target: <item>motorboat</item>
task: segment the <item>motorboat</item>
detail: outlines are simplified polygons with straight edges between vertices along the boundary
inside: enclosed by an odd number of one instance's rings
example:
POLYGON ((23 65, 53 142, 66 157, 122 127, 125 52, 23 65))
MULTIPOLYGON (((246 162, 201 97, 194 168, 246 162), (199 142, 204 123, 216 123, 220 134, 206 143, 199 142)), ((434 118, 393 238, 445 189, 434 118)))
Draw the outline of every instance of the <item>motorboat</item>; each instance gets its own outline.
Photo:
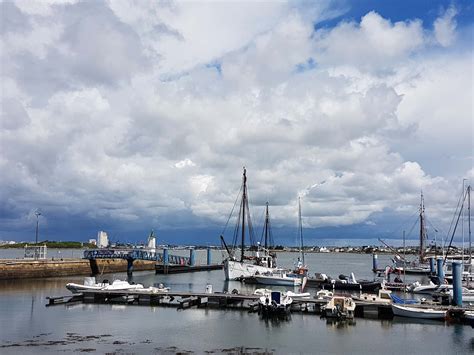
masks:
POLYGON ((433 293, 440 292, 444 292, 448 290, 452 290, 453 285, 445 284, 436 284, 431 281, 428 285, 423 285, 418 282, 413 283, 411 288, 410 291, 414 293, 421 294, 428 294, 432 295, 433 293))
POLYGON ((352 272, 350 277, 340 274, 338 280, 333 279, 324 274, 316 273, 315 276, 307 279, 307 287, 317 287, 326 289, 343 290, 352 290, 368 292, 376 292, 382 287, 382 283, 379 281, 357 280, 352 272))
POLYGON ((269 272, 261 274, 257 274, 253 276, 256 282, 260 284, 280 286, 297 286, 301 285, 302 281, 300 276, 290 273, 283 271, 276 271, 272 272, 269 272))
POLYGON ((143 285, 139 284, 130 283, 126 281, 118 280, 114 280, 111 284, 106 280, 96 283, 95 277, 86 277, 83 284, 69 283, 65 285, 67 289, 74 293, 80 293, 86 291, 94 290, 107 291, 135 290, 142 290, 144 289, 143 285))
POLYGON ((285 295, 290 297, 294 300, 300 300, 309 299, 311 298, 311 294, 309 292, 305 292, 297 293, 291 291, 287 291, 285 294, 285 295))
POLYGON ((391 296, 392 291, 388 290, 380 289, 377 294, 373 294, 363 293, 358 297, 354 297, 355 299, 366 302, 373 303, 381 303, 390 304, 393 302, 391 296))
MULTIPOLYGON (((462 299, 463 303, 469 303, 474 302, 474 290, 463 287, 462 290, 462 299)), ((452 285, 448 285, 452 287, 446 288, 440 291, 439 294, 442 295, 449 295, 452 299, 453 295, 453 292, 452 285)))
POLYGON ((333 292, 328 290, 323 290, 325 289, 318 291, 315 298, 321 300, 328 300, 332 299, 333 295, 333 292))
POLYGON ((258 311, 260 315, 267 316, 281 316, 288 315, 290 312, 291 305, 293 301, 292 297, 279 291, 273 291, 269 292, 266 292, 259 298, 258 303, 258 311))
POLYGON ((393 314, 396 316, 412 318, 427 319, 435 319, 444 320, 446 316, 446 310, 441 310, 430 308, 426 308, 402 305, 393 303, 392 308, 393 314))
POLYGON ((356 305, 351 297, 341 296, 333 296, 332 298, 326 306, 323 306, 323 311, 325 316, 329 318, 344 319, 350 319, 354 318, 354 314, 356 305))

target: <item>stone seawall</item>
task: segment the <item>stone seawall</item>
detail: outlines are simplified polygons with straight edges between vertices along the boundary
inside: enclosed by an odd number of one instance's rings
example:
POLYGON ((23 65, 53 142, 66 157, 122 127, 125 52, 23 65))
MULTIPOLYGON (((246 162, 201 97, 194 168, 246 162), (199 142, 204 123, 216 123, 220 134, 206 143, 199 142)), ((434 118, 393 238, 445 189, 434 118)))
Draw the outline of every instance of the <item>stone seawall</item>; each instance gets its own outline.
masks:
MULTIPOLYGON (((0 259, 0 280, 31 278, 40 278, 66 276, 83 275, 91 275, 91 268, 89 260, 83 259, 43 260, 0 259)), ((98 259, 96 260, 99 273, 127 272, 127 260, 119 259, 98 259)), ((155 270, 155 261, 150 261, 134 260, 133 267, 133 271, 148 270, 155 270)))

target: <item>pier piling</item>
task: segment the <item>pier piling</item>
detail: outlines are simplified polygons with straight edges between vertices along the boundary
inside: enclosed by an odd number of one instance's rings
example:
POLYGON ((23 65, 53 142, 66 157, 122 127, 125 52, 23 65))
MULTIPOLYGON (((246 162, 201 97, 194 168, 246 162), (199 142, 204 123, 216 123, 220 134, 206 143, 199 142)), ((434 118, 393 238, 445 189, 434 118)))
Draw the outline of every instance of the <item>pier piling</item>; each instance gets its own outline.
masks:
POLYGON ((133 271, 133 265, 134 259, 130 258, 128 259, 127 260, 127 275, 132 275, 133 271))
POLYGON ((443 262, 443 258, 438 258, 437 261, 437 272, 438 280, 439 284, 445 283, 444 282, 444 277, 443 262))
POLYGON ((452 265, 453 285, 453 305, 458 306, 462 306, 462 263, 458 261, 453 261, 452 265))
POLYGON ((436 271, 435 268, 435 260, 433 256, 429 258, 430 268, 430 272, 433 276, 434 275, 436 271))

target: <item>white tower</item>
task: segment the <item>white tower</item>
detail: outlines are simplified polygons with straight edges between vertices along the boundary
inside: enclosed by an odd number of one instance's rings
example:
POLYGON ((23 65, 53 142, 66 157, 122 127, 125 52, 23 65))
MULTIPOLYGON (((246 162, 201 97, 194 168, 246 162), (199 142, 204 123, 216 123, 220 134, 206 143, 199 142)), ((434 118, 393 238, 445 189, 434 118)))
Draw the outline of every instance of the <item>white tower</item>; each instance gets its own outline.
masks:
POLYGON ((148 238, 147 247, 149 249, 155 251, 156 249, 156 238, 154 234, 154 231, 152 230, 148 238))
POLYGON ((103 231, 99 231, 98 233, 97 240, 97 244, 98 248, 104 248, 108 247, 109 242, 108 241, 108 237, 107 233, 103 231))

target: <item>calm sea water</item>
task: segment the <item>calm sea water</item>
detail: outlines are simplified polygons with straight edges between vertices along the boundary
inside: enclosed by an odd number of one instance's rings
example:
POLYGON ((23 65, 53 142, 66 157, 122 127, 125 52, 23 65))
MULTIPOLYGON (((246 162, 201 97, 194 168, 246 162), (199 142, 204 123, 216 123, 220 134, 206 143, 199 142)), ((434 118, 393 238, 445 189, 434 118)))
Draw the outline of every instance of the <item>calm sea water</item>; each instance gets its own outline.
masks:
MULTIPOLYGON (((262 353, 266 351, 281 354, 401 353, 410 354, 464 354, 474 351, 474 331, 471 327, 437 322, 423 322, 403 319, 385 320, 357 319, 354 325, 328 323, 316 315, 294 313, 289 321, 266 321, 259 319, 258 314, 237 310, 192 309, 181 311, 171 308, 138 306, 80 304, 65 306, 46 307, 46 296, 70 294, 64 287, 67 282, 82 282, 82 276, 39 280, 0 281, 0 354, 26 354, 75 353, 79 352, 128 354, 193 352, 201 354, 210 352, 225 353, 262 353)), ((250 292, 256 287, 235 282, 224 282, 223 270, 215 271, 173 275, 156 275, 152 272, 135 272, 132 281, 148 286, 161 282, 175 290, 204 291, 206 284, 211 283, 215 292, 237 289, 243 292, 250 292)), ((333 276, 354 272, 358 278, 372 279, 371 264, 371 255, 347 254, 306 254, 306 261, 312 272, 324 272, 333 276)), ((297 254, 281 253, 278 257, 280 265, 292 266, 297 254)), ((110 280, 115 278, 126 279, 126 274, 110 274, 101 276, 110 280)), ((379 265, 389 264, 389 256, 379 255, 379 265)), ((204 263, 205 251, 197 251, 197 260, 204 263)), ((222 254, 213 252, 214 261, 220 260, 222 254)))

